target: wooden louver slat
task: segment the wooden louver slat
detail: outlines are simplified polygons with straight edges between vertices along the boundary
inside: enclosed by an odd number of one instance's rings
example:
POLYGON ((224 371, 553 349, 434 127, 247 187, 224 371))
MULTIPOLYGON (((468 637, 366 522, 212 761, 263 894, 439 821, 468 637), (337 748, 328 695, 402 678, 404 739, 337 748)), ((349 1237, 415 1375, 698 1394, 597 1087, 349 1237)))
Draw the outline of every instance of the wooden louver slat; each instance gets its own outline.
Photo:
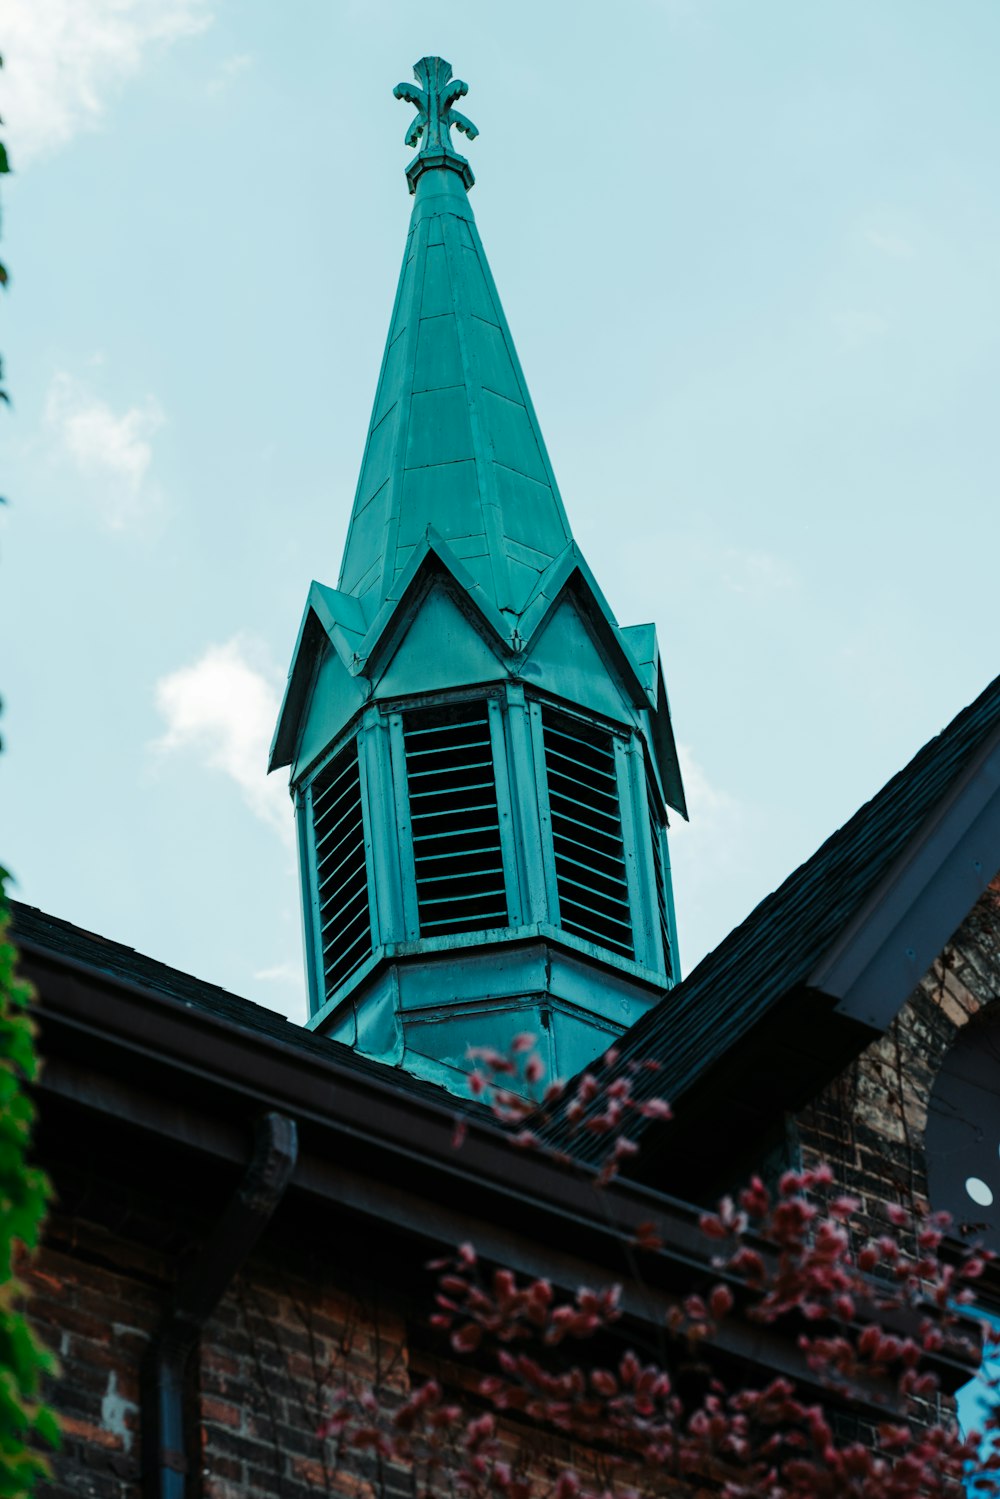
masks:
POLYGON ((491 738, 487 704, 482 701, 407 712, 403 717, 407 780, 413 843, 420 935, 432 936, 506 926, 508 917, 491 738))
POLYGON ((556 878, 562 928, 631 959, 634 949, 612 734, 549 708, 543 708, 542 720, 556 878))
POLYGON ((322 951, 323 985, 327 998, 341 986, 361 964, 372 950, 359 764, 357 745, 352 742, 319 773, 312 785, 312 823, 318 885, 319 937, 322 951))

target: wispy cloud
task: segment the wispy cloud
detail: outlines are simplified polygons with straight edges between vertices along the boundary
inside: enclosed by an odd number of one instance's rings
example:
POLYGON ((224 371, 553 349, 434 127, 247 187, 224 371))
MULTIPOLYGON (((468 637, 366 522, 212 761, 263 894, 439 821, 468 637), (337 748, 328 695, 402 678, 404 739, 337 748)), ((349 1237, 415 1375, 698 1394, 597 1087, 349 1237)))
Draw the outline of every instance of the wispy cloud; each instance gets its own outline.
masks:
POLYGON ((205 30, 212 18, 207 0, 8 0, 4 11, 5 97, 4 114, 15 167, 60 148, 80 131, 97 127, 111 98, 128 79, 139 73, 150 53, 205 30))
POLYGON ((720 575, 725 588, 758 600, 766 599, 778 593, 783 593, 795 587, 798 581, 795 572, 783 559, 769 552, 729 547, 722 553, 720 561, 720 575))
MULTIPOLYGON (((711 873, 712 880, 731 871, 742 857, 740 843, 746 820, 741 804, 727 791, 713 782, 705 768, 689 745, 680 742, 678 752, 691 821, 687 825, 676 825, 681 828, 680 836, 686 844, 697 840, 703 847, 698 859, 704 873, 711 873)), ((691 849, 685 857, 690 859, 691 849)))
POLYGON ((254 983, 264 986, 252 997, 269 1008, 283 1014, 295 1023, 302 1024, 307 1018, 306 980, 301 959, 288 959, 254 971, 252 975, 254 983))
POLYGON ((682 961, 686 973, 746 915, 762 892, 758 888, 758 815, 723 787, 715 783, 690 746, 680 743, 678 749, 691 823, 673 819, 670 831, 670 849, 682 961))
POLYGON ((206 94, 215 99, 228 92, 238 78, 253 66, 253 58, 249 53, 233 54, 223 60, 213 77, 206 86, 206 94))
POLYGON ((301 987, 303 980, 302 962, 289 959, 273 966, 256 971, 253 975, 254 979, 261 982, 287 984, 297 984, 301 987))
POLYGON ((709 8, 699 0, 656 0, 656 7, 672 29, 682 32, 706 33, 711 29, 709 12, 709 8))
POLYGON ((53 379, 46 399, 45 420, 61 451, 83 476, 96 480, 93 490, 94 503, 104 523, 113 529, 124 529, 143 517, 156 502, 155 492, 149 487, 148 476, 153 454, 151 439, 164 422, 164 413, 153 396, 118 413, 91 389, 65 372, 58 372, 53 379))
POLYGON ((865 349, 884 338, 889 331, 890 325, 888 319, 882 314, 849 307, 843 309, 836 314, 834 324, 842 352, 854 352, 865 349))
POLYGON ((278 686, 272 674, 255 663, 249 642, 238 636, 223 644, 209 646, 195 662, 160 678, 155 687, 155 704, 167 727, 152 747, 157 755, 193 752, 205 766, 223 772, 239 789, 251 812, 275 830, 288 845, 293 837, 292 815, 286 786, 280 776, 266 776, 267 753, 279 705, 278 686))
POLYGON ((801 574, 785 554, 767 547, 726 544, 726 540, 715 528, 685 529, 666 526, 657 529, 654 522, 647 535, 638 539, 631 533, 616 539, 615 564, 619 577, 628 577, 630 593, 625 618, 634 617, 635 608, 655 616, 663 588, 663 557, 670 558, 672 591, 677 598, 682 590, 696 608, 733 608, 732 594, 741 595, 740 607, 762 608, 780 605, 803 584, 801 574))
POLYGON ((914 258, 916 250, 913 244, 904 237, 869 228, 865 235, 867 242, 875 249, 884 255, 897 260, 906 260, 914 258))

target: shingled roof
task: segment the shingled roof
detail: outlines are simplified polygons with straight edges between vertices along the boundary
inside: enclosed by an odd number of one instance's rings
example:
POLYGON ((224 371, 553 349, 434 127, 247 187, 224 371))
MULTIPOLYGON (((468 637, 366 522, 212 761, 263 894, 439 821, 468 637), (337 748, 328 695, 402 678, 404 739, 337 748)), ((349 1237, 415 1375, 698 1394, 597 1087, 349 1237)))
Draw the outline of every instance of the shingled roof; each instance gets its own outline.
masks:
MULTIPOLYGON (((661 1095, 672 1100, 678 1120, 663 1131, 656 1170, 660 1184, 681 1191, 696 1173, 711 1175, 716 1146, 731 1158, 746 1129, 756 1133, 781 1110, 799 1106, 889 1022, 1000 867, 1000 676, 772 893, 622 1040, 617 1067, 655 1058, 661 1070, 636 1073, 635 1096, 661 1095)), ((577 1135, 572 1152, 586 1159, 590 1146, 577 1135)), ((653 1145, 658 1127, 637 1119, 636 1131, 648 1131, 653 1145)))
POLYGON ((143 954, 126 945, 104 937, 18 901, 11 901, 12 935, 27 964, 29 976, 45 987, 37 963, 75 971, 88 978, 105 979, 144 997, 152 1006, 159 999, 257 1034, 269 1040, 344 1068, 384 1085, 389 1082, 403 1092, 446 1106, 449 1110, 485 1114, 480 1105, 456 1098, 436 1085, 369 1058, 339 1042, 313 1032, 277 1012, 143 954))

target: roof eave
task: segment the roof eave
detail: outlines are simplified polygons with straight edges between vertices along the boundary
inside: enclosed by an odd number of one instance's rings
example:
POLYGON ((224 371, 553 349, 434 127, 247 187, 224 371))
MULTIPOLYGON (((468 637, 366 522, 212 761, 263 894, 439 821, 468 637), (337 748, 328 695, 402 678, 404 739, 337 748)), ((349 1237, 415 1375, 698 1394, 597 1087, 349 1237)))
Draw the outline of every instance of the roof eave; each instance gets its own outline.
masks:
POLYGON ((838 1013, 884 1032, 1000 868, 1000 724, 900 854, 805 982, 807 986, 833 997, 838 1013))

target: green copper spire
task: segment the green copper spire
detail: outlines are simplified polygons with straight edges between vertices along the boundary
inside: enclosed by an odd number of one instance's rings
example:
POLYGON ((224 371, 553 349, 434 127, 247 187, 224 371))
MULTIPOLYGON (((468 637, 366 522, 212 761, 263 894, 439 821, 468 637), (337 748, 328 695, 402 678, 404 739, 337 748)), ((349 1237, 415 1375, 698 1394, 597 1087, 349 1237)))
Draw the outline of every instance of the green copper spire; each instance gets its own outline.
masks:
POLYGON ((466 194, 473 175, 449 142, 452 125, 473 139, 476 127, 451 107, 468 86, 451 78, 451 65, 438 58, 423 58, 414 68, 424 87, 399 84, 394 92, 419 110, 405 140, 423 146, 406 171, 415 202, 338 587, 359 599, 368 623, 394 592, 394 583, 429 530, 446 541, 474 579, 484 601, 510 618, 521 613, 545 570, 573 539, 513 342, 466 194))
POLYGON ((450 133, 452 126, 474 140, 479 130, 468 118, 452 107, 455 101, 468 93, 468 84, 453 78, 451 65, 440 57, 423 57, 414 66, 414 73, 424 88, 417 88, 406 82, 397 85, 393 91, 395 97, 413 105, 418 112, 405 137, 405 144, 414 148, 423 137, 423 144, 417 156, 407 169, 411 193, 415 192, 417 180, 423 171, 435 166, 447 166, 459 172, 467 188, 473 185, 474 177, 466 159, 453 150, 450 133))
POLYGON ((667 842, 667 806, 684 813, 684 798, 654 626, 620 627, 573 538, 506 320, 468 202, 472 171, 451 143, 453 128, 473 139, 477 129, 453 107, 468 91, 441 58, 422 58, 415 68, 420 87, 399 84, 394 92, 417 109, 405 140, 419 149, 406 171, 414 206, 337 588, 312 583, 272 748, 271 767, 288 766, 297 815, 312 1029, 462 1093, 469 1044, 504 1045, 524 1029, 544 1037, 550 1074, 573 1076, 666 993, 679 972, 667 842))

